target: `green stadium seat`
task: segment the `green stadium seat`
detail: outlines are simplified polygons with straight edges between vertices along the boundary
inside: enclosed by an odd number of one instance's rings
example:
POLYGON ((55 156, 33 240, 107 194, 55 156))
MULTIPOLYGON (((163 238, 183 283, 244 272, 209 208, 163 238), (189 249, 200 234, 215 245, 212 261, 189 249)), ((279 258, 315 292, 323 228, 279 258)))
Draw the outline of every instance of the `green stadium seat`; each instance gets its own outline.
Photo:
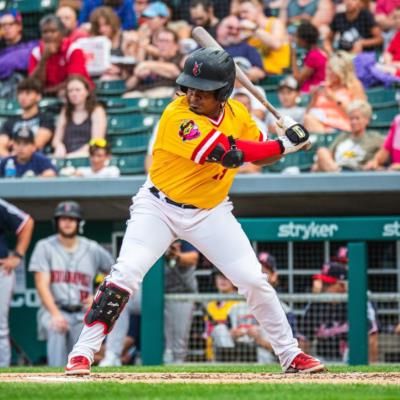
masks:
POLYGON ((143 152, 147 150, 148 143, 151 136, 151 132, 146 132, 144 133, 140 133, 128 135, 117 135, 109 137, 109 141, 111 145, 111 151, 113 155, 118 154, 134 153, 139 152, 143 152))
POLYGON ((275 90, 273 91, 267 91, 266 93, 266 97, 269 102, 274 106, 276 107, 280 107, 281 105, 279 100, 277 91, 275 90))
POLYGON ((266 166, 263 169, 264 172, 270 172, 279 173, 284 171, 289 168, 297 168, 301 172, 309 172, 314 162, 315 151, 315 147, 314 147, 307 151, 301 151, 294 153, 282 158, 278 161, 272 165, 266 166))
POLYGON ((332 133, 328 134, 326 133, 310 132, 310 140, 313 145, 315 148, 324 147, 329 147, 332 143, 338 136, 341 132, 332 133))
POLYGON ((370 129, 377 128, 377 129, 384 128, 389 128, 395 116, 399 114, 400 112, 399 107, 395 107, 385 108, 374 111, 369 126, 370 129))
POLYGON ((151 131, 157 120, 158 119, 154 116, 139 114, 118 114, 114 115, 110 115, 108 118, 108 135, 120 135, 151 131))
POLYGON ((144 163, 146 155, 146 151, 142 153, 116 156, 112 156, 111 164, 119 167, 121 175, 126 175, 143 174, 145 171, 144 167, 144 163))
POLYGON ((21 110, 19 104, 16 100, 12 100, 0 99, 0 116, 8 117, 13 116, 19 115, 21 114, 21 110))
POLYGON ((81 167, 85 167, 90 165, 89 158, 87 157, 79 157, 74 158, 62 158, 64 159, 57 158, 53 158, 52 161, 53 163, 57 168, 59 171, 61 168, 70 167, 74 167, 76 168, 81 167))
POLYGON ((125 80, 112 80, 110 81, 97 81, 96 84, 96 94, 99 96, 107 97, 114 96, 121 96, 126 90, 125 80))
POLYGON ((98 100, 103 103, 107 110, 107 114, 124 114, 131 113, 140 112, 145 110, 148 104, 148 98, 119 98, 121 97, 115 98, 102 98, 98 100))
POLYGON ((366 90, 367 97, 369 102, 372 106, 374 110, 385 108, 395 107, 399 102, 400 91, 393 88, 377 87, 366 90))
POLYGON ((269 91, 276 90, 280 81, 287 75, 269 75, 258 82, 258 85, 262 87, 265 91, 269 91))
POLYGON ((58 5, 59 0, 14 0, 9 2, 9 8, 15 8, 23 14, 28 13, 48 13, 55 10, 58 5))
POLYGON ((169 97, 165 97, 167 98, 148 98, 148 103, 146 107, 146 113, 153 114, 161 114, 164 110, 166 106, 170 103, 172 99, 169 97))

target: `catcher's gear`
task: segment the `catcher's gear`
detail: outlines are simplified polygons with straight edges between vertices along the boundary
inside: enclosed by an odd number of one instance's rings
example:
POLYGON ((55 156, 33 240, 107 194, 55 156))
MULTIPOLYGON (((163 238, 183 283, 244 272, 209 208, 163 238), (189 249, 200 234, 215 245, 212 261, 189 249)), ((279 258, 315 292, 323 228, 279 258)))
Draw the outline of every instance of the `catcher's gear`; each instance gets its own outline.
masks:
POLYGON ((235 65, 233 59, 226 51, 216 48, 210 47, 208 48, 200 48, 189 55, 185 62, 182 73, 177 78, 176 83, 180 86, 182 91, 186 92, 188 88, 196 89, 206 91, 216 91, 216 98, 220 101, 226 101, 232 92, 236 75, 235 65))
POLYGON ((304 147, 309 145, 309 134, 307 130, 300 124, 295 121, 291 117, 285 116, 277 122, 280 127, 284 129, 284 136, 282 136, 278 139, 282 146, 282 153, 287 154, 295 152, 304 147))
POLYGON ((91 307, 85 316, 84 323, 90 326, 96 323, 101 323, 104 327, 104 334, 108 334, 112 329, 115 323, 129 299, 129 292, 113 284, 108 284, 104 281, 99 287, 91 307))

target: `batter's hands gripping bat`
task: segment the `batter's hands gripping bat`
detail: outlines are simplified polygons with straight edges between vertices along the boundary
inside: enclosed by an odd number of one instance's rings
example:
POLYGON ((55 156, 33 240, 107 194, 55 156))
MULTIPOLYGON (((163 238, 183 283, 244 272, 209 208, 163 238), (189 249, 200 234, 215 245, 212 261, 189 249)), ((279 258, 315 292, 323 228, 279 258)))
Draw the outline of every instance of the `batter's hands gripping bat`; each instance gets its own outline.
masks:
MULTIPOLYGON (((235 64, 236 70, 236 77, 247 90, 263 104, 265 108, 273 114, 276 119, 279 126, 284 129, 286 134, 292 142, 296 144, 304 141, 304 137, 308 137, 309 135, 305 128, 290 117, 281 115, 278 111, 254 85, 237 64, 235 64)), ((206 48, 211 47, 222 49, 221 45, 202 27, 195 27, 192 32, 193 37, 201 46, 206 48)), ((311 148, 311 143, 309 143, 302 148, 307 150, 311 148)))

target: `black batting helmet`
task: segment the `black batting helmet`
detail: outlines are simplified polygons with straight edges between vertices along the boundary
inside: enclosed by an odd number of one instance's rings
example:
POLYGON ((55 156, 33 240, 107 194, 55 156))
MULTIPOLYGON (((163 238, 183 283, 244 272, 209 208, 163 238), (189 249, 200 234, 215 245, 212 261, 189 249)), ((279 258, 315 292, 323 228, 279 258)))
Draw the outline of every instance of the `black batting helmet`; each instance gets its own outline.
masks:
POLYGON ((60 217, 66 217, 75 218, 80 221, 83 217, 82 218, 82 213, 80 205, 77 202, 73 201, 64 201, 60 203, 59 203, 55 209, 54 214, 54 218, 56 219, 60 217))
POLYGON ((234 61, 230 55, 222 49, 209 47, 211 48, 200 48, 189 55, 185 62, 183 71, 177 78, 176 83, 181 86, 181 90, 185 92, 190 88, 206 91, 216 91, 218 101, 226 101, 232 92, 236 74, 234 61))

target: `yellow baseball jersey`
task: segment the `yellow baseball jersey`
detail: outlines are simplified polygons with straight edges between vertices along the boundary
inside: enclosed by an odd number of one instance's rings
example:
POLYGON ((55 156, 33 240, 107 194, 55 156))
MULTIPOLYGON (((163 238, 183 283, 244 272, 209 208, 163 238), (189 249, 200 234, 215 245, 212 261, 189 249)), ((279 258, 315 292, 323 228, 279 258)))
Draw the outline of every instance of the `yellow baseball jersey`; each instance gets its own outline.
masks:
POLYGON ((181 96, 171 103, 165 110, 160 120, 159 127, 153 149, 153 161, 149 172, 151 180, 155 186, 171 199, 180 203, 190 204, 200 208, 210 209, 216 206, 226 198, 238 169, 227 169, 219 164, 206 162, 206 158, 221 135, 255 141, 264 140, 264 137, 244 106, 236 100, 228 100, 218 120, 213 120, 203 115, 199 115, 193 112, 189 108, 186 96, 181 96))

